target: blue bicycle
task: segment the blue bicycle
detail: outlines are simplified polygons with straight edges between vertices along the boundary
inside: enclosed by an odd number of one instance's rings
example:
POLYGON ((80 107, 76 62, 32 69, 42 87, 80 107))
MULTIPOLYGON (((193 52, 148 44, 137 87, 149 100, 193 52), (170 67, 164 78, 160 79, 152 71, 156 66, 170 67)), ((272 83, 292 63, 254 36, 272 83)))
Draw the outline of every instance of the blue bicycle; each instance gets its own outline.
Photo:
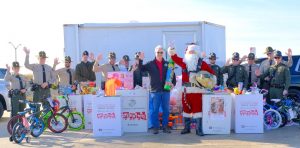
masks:
POLYGON ((45 126, 43 120, 41 120, 38 116, 37 107, 41 104, 39 103, 33 103, 26 100, 20 100, 21 103, 25 103, 30 105, 28 106, 31 107, 26 109, 22 112, 19 112, 18 115, 20 115, 22 118, 22 122, 18 122, 14 125, 10 139, 10 141, 13 141, 17 143, 21 143, 22 142, 25 137, 28 144, 30 141, 30 137, 26 135, 30 134, 29 133, 34 137, 38 137, 43 133, 45 126), (26 116, 27 114, 31 114, 27 117, 26 116))

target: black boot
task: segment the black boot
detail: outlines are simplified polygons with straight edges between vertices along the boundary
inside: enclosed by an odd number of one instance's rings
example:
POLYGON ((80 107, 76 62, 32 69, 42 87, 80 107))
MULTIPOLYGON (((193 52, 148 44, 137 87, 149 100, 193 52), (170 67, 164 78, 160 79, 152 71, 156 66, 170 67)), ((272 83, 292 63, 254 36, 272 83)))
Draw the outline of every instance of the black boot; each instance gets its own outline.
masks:
POLYGON ((184 118, 184 126, 185 124, 183 131, 182 129, 181 134, 187 134, 191 132, 190 130, 191 120, 193 119, 185 117, 184 118))
POLYGON ((204 136, 202 128, 202 118, 196 118, 196 135, 200 136, 204 136))

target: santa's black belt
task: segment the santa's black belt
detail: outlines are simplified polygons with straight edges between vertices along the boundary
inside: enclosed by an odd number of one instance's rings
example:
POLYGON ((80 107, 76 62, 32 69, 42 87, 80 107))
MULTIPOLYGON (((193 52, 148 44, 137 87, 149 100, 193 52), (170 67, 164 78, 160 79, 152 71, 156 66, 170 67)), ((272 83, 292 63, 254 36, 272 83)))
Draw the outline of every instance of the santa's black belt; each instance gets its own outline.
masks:
POLYGON ((182 86, 189 87, 196 87, 198 86, 194 83, 186 82, 187 83, 183 83, 182 86))

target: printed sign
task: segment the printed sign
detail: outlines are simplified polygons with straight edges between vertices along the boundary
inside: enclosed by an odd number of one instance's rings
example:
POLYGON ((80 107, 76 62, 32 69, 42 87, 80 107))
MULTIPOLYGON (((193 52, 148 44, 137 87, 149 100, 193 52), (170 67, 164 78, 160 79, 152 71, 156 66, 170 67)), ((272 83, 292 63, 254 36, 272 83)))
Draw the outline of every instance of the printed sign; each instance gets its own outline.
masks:
POLYGON ((264 132, 263 127, 263 96, 260 94, 249 94, 245 95, 233 95, 235 102, 235 132, 238 133, 262 133, 264 132))
POLYGON ((119 97, 94 97, 92 105, 93 107, 92 117, 93 121, 93 135, 94 137, 105 136, 122 136, 123 133, 122 126, 121 103, 121 98, 119 97))
POLYGON ((149 95, 147 90, 143 89, 138 89, 136 90, 117 90, 117 95, 120 95, 122 100, 122 123, 124 132, 147 132, 148 128, 147 126, 148 120, 148 99, 149 95))
POLYGON ((203 95, 203 130, 204 134, 230 134, 231 110, 231 103, 232 99, 230 95, 203 95))

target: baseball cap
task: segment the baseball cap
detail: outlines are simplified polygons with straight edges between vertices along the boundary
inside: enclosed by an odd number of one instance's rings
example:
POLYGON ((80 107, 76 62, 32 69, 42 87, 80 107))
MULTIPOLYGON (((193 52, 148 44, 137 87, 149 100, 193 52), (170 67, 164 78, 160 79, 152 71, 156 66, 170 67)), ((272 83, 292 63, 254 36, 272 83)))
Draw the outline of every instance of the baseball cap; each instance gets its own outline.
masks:
POLYGON ((234 52, 232 56, 232 59, 235 60, 239 60, 239 53, 238 52, 234 52))
POLYGON ((88 57, 89 53, 89 52, 85 50, 82 54, 83 55, 87 55, 88 57))
POLYGON ((20 67, 19 62, 16 61, 12 63, 13 67, 20 67))

